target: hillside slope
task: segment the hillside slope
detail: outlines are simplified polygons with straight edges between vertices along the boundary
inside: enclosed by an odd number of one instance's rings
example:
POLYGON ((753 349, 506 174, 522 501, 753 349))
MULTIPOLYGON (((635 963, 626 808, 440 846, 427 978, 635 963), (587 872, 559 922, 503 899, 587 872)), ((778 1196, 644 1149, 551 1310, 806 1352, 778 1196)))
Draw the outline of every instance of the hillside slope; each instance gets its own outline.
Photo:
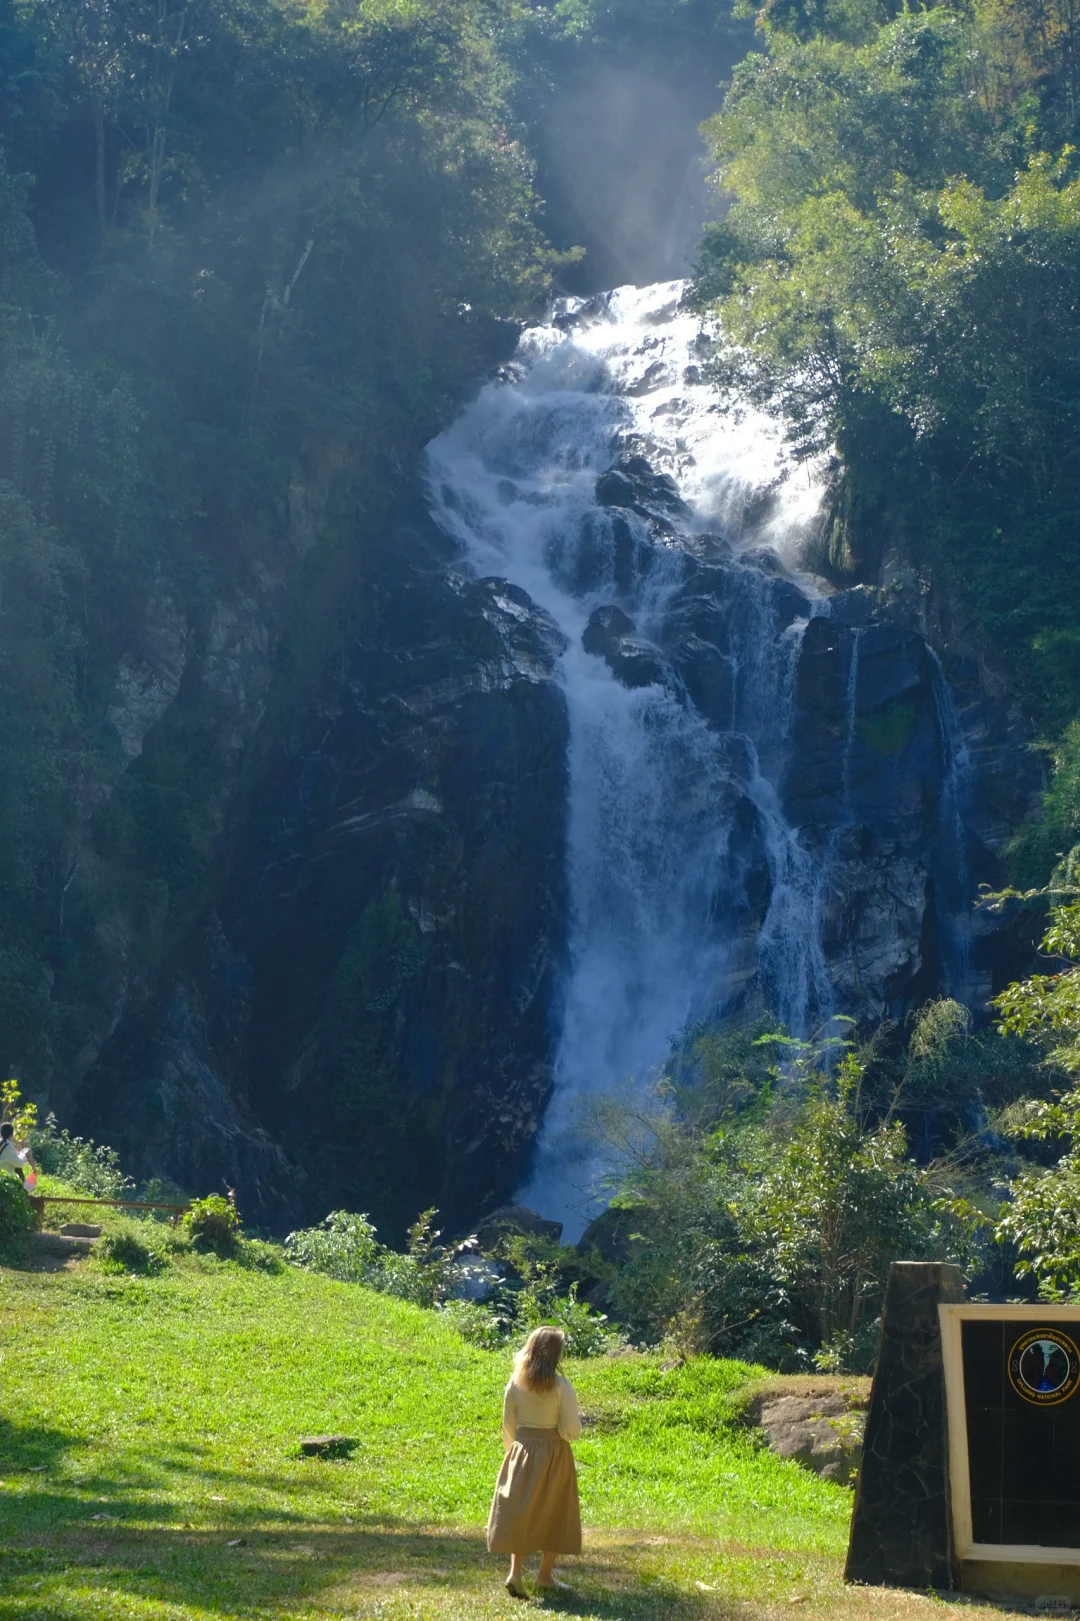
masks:
MULTIPOLYGON (((506 1359, 470 1349, 431 1312, 292 1270, 271 1276, 208 1259, 188 1261, 156 1279, 104 1274, 94 1260, 53 1275, 0 1269, 0 1617, 39 1621, 310 1617, 477 1617, 519 1612, 501 1590, 501 1564, 483 1551, 482 1527, 500 1452, 498 1417, 506 1359), (338 1430, 358 1439, 348 1463, 301 1459, 296 1440, 305 1433, 338 1430)), ((848 1492, 776 1459, 739 1425, 733 1395, 755 1375, 747 1365, 703 1360, 674 1369, 647 1355, 572 1365, 589 1424, 577 1451, 587 1532, 584 1558, 570 1562, 576 1597, 562 1612, 607 1618, 766 1615, 801 1600, 810 1612, 915 1616, 928 1600, 843 1589, 838 1579, 850 1504, 848 1492)))

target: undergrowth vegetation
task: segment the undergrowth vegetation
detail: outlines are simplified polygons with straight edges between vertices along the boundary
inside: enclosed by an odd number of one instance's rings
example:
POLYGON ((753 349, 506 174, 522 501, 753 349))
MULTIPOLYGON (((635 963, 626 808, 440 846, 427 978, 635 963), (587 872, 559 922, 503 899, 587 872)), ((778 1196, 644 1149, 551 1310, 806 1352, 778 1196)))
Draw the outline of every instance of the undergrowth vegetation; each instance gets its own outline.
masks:
POLYGON ((578 1282, 566 1283, 556 1246, 541 1247, 547 1258, 539 1259, 525 1234, 499 1246, 502 1267, 476 1267, 477 1242, 474 1236, 452 1245, 440 1243, 441 1235, 434 1227, 435 1210, 422 1212, 408 1232, 408 1248, 403 1254, 380 1243, 368 1217, 344 1211, 331 1212, 319 1226, 294 1232, 285 1239, 284 1254, 294 1265, 344 1281, 357 1283, 428 1309, 438 1309, 448 1324, 469 1343, 490 1350, 514 1337, 523 1337, 540 1324, 555 1324, 564 1330, 570 1356, 587 1357, 617 1350, 625 1342, 609 1325, 606 1317, 578 1298, 578 1282), (477 1279, 485 1299, 481 1301, 462 1297, 462 1291, 477 1279))
MULTIPOLYGON (((1080 1105, 1073 1081, 1080 1039, 1078 907, 1056 907, 1043 947, 1058 958, 1058 972, 1019 982, 997 997, 998 1027, 974 1032, 968 1011, 951 1000, 933 1000, 899 1026, 882 1025, 866 1044, 833 1032, 816 1043, 798 1042, 770 1025, 691 1031, 649 1093, 606 1097, 584 1122, 611 1166, 610 1204, 573 1247, 542 1231, 522 1230, 513 1218, 485 1229, 485 1250, 474 1235, 447 1242, 429 1209, 415 1218, 402 1251, 383 1244, 368 1216, 340 1209, 277 1245, 246 1235, 232 1199, 216 1194, 190 1203, 175 1227, 132 1210, 107 1217, 96 1266, 150 1277, 193 1256, 270 1274, 293 1268, 384 1294, 438 1315, 445 1326, 478 1350, 495 1350, 545 1322, 563 1327, 571 1356, 590 1358, 656 1346, 679 1362, 706 1354, 742 1357, 789 1371, 860 1372, 871 1368, 889 1265, 897 1259, 953 1259, 962 1266, 974 1292, 1059 1299, 1080 1295, 1080 1105)), ((67 1144, 69 1167, 92 1183, 101 1165, 122 1176, 110 1152, 70 1140, 51 1124, 41 1146, 67 1144)), ((8 1238, 15 1243, 26 1200, 14 1177, 4 1174, 8 1238)), ((5 1089, 5 1109, 19 1111, 18 1086, 5 1089)), ((46 1174, 42 1190, 61 1194, 66 1184, 46 1174)))

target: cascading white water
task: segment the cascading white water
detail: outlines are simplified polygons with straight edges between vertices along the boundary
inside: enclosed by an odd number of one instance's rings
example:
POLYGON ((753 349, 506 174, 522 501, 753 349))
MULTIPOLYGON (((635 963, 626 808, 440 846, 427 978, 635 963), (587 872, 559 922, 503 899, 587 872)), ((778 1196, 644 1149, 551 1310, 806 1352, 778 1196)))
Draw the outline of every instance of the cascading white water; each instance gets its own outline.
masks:
MULTIPOLYGON (((596 481, 622 455, 645 452, 653 471, 671 474, 689 511, 683 531, 720 533, 737 547, 750 538, 744 514, 756 504, 768 508, 752 537, 790 559, 819 507, 820 489, 786 454, 779 425, 752 411, 721 416, 714 390, 699 377, 701 322, 680 307, 682 283, 619 289, 564 330, 556 323, 526 332, 508 376, 485 387, 454 425, 428 447, 429 501, 439 526, 459 540, 468 569, 512 580, 554 619, 567 639, 559 670, 569 714, 569 965, 555 1065, 555 1089, 526 1197, 576 1235, 595 1206, 592 1154, 574 1145, 581 1101, 633 1076, 646 1077, 665 1059, 675 1034, 728 1001, 731 941, 716 918, 738 877, 731 847, 732 765, 701 715, 663 683, 627 687, 581 643, 591 612, 616 600, 628 606, 647 637, 684 577, 685 552, 657 540, 641 517, 597 505, 596 481), (619 556, 619 521, 638 542, 632 580, 619 556)), ((740 789, 758 810, 772 882, 771 902, 759 940, 758 968, 773 1008, 795 1031, 832 1010, 815 917, 817 877, 795 831, 785 821, 777 788, 791 725, 795 672, 804 618, 783 629, 776 621, 770 579, 749 559, 737 571, 731 622, 732 734, 743 736, 740 789)))

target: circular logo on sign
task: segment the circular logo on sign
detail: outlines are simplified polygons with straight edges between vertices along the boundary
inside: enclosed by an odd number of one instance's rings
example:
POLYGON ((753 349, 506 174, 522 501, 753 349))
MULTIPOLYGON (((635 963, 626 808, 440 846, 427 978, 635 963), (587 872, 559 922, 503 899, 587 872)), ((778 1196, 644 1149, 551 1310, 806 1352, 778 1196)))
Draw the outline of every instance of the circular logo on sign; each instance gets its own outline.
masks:
POLYGON ((1065 1401, 1074 1394, 1080 1381, 1080 1354, 1072 1338, 1059 1329, 1039 1328, 1024 1334, 1017 1339, 1010 1352, 1008 1362, 1009 1379, 1014 1390, 1026 1401, 1039 1406, 1054 1405, 1065 1401))

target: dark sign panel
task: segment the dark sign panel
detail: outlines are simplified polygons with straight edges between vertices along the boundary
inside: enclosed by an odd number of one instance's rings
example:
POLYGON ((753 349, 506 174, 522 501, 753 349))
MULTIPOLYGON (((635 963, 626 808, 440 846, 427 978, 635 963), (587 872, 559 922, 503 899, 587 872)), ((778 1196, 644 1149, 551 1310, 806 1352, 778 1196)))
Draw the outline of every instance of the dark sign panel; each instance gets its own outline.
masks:
POLYGON ((1072 1334, 1046 1320, 1010 1318, 1006 1320, 967 1320, 962 1323, 962 1348, 973 1537, 975 1543, 1080 1548, 1080 1352, 1072 1334))

